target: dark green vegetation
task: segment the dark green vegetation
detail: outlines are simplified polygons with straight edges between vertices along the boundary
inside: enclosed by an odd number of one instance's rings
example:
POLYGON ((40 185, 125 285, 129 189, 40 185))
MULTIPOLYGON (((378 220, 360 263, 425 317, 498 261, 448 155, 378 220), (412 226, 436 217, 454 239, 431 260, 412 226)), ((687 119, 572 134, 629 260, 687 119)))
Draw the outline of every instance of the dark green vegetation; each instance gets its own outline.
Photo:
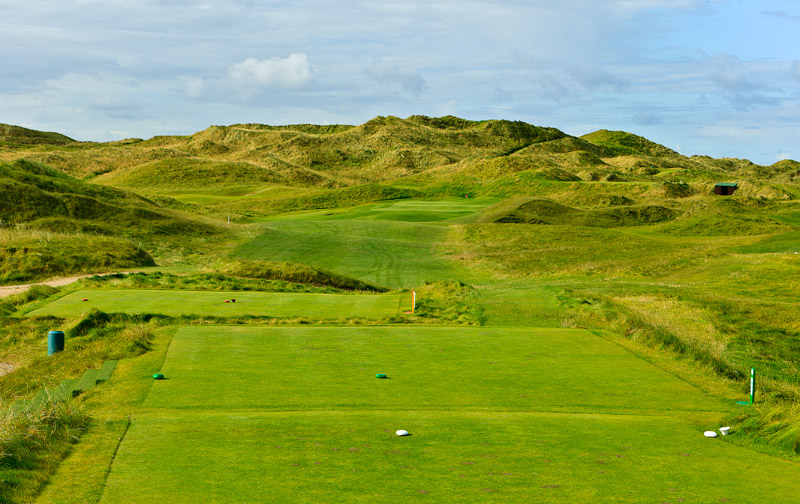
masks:
MULTIPOLYGON (((392 500, 590 502, 793 502, 800 442, 800 203, 800 163, 788 160, 762 167, 745 160, 686 157, 637 135, 602 130, 580 138, 524 123, 416 117, 380 117, 359 126, 216 126, 192 135, 96 144, 14 127, 0 127, 0 254, 4 258, 0 281, 6 284, 60 274, 141 268, 144 272, 91 279, 61 290, 42 287, 0 302, 0 363, 14 370, 0 378, 3 405, 80 375, 108 359, 121 359, 113 379, 77 398, 75 430, 84 433, 46 486, 40 487, 68 447, 57 434, 25 453, 55 462, 16 468, 7 501, 116 502, 137 494, 164 501, 198 500, 178 478, 189 473, 206 500, 267 500, 267 490, 278 501, 392 500), (317 306, 312 300, 321 295, 393 305, 394 310, 331 318, 339 306, 317 306), (286 316, 238 306, 238 298, 280 299, 296 303, 286 316), (69 351, 49 360, 42 355, 47 329, 67 329, 69 351), (160 469, 158 446, 174 446, 167 465, 181 470, 139 483, 160 469), (760 372, 754 407, 734 405, 746 397, 749 367, 760 372), (735 435, 709 442, 699 432, 730 424, 735 435), (74 301, 72 309, 42 316, 82 297, 103 300, 102 311, 86 311, 91 302, 74 301), (714 196, 716 182, 738 182, 733 196, 714 196), (407 315, 411 288, 418 293, 417 312, 407 315), (235 315, 216 298, 237 298, 235 315), (402 440, 391 433, 407 427, 414 436, 402 440), (163 370, 169 379, 154 384, 149 377, 163 370), (184 446, 196 451, 182 460, 184 446)), ((4 426, 32 420, 6 419, 4 426)))

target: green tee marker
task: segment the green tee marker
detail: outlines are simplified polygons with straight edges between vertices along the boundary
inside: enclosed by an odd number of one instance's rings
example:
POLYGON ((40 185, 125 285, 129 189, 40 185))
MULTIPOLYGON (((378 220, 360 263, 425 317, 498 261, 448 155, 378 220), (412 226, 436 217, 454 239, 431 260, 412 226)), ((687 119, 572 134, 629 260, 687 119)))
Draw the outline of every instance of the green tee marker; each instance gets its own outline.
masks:
POLYGON ((162 380, 164 379, 164 375, 160 373, 157 373, 153 375, 153 379, 158 380, 162 380))
POLYGON ((387 378, 387 375, 382 373, 375 374, 376 378, 383 379, 387 378))
POLYGON ((754 403, 755 387, 755 369, 751 367, 750 380, 750 397, 749 402, 745 401, 737 401, 737 404, 744 405, 751 405, 754 403))

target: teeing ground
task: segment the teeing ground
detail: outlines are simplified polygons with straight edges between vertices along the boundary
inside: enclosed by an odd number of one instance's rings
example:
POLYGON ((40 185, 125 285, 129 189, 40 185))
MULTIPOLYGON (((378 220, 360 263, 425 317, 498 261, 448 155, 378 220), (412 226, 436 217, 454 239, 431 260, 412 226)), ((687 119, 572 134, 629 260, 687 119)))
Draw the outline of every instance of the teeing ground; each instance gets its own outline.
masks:
POLYGON ((799 492, 798 465, 742 449, 722 439, 708 440, 701 433, 731 407, 605 340, 584 330, 558 329, 431 327, 250 327, 184 327, 175 335, 162 368, 167 380, 155 382, 118 449, 101 502, 500 502, 756 502, 787 503, 799 492), (405 439, 393 435, 398 428, 413 433, 405 439), (377 372, 388 374, 388 380, 375 379, 377 372))
POLYGON ((401 296, 396 294, 357 295, 343 294, 287 293, 244 291, 227 292, 215 291, 151 290, 137 289, 84 289, 67 295, 29 313, 30 316, 52 315, 62 317, 78 317, 94 308, 109 313, 136 313, 159 314, 171 316, 196 315, 223 317, 250 316, 264 316, 285 318, 298 317, 317 319, 361 318, 376 319, 393 316, 399 312, 401 296), (224 303, 233 298, 236 302, 224 303))

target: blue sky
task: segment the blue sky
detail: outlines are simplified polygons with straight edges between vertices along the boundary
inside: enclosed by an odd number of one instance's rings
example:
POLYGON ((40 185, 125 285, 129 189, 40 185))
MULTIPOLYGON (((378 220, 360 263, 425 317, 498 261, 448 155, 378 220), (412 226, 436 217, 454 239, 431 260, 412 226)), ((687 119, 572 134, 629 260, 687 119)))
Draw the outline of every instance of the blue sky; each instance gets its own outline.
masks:
POLYGON ((499 118, 524 121, 578 135, 601 129, 631 131, 686 154, 746 158, 764 165, 788 158, 800 159, 800 0, 616 0, 528 1, 418 0, 409 1, 237 0, 60 0, 0 1, 0 122, 63 133, 77 139, 101 141, 169 134, 189 134, 212 125, 254 122, 269 124, 359 124, 379 115, 453 115, 475 120, 499 118))

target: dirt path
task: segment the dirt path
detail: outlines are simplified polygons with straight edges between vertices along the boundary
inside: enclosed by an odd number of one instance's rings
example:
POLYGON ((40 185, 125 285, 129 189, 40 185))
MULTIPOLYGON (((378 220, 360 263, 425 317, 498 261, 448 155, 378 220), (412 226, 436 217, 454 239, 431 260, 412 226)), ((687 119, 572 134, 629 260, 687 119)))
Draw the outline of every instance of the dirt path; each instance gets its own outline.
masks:
POLYGON ((106 272, 108 273, 89 274, 61 277, 39 282, 8 286, 0 286, 0 298, 6 297, 26 291, 28 289, 34 285, 46 285, 56 287, 63 286, 69 284, 86 277, 111 275, 117 272, 106 272))

